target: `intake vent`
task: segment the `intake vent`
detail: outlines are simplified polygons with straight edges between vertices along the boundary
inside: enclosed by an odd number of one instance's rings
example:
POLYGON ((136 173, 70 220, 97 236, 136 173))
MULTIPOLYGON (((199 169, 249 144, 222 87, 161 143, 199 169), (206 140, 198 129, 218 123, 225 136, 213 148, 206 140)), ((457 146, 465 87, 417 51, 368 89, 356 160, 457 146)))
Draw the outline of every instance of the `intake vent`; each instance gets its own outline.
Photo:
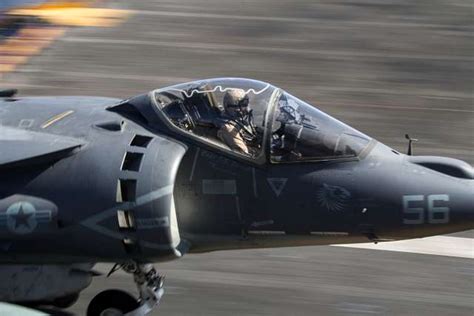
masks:
POLYGON ((95 125, 95 126, 104 130, 115 132, 122 132, 125 125, 125 121, 110 121, 108 122, 102 122, 95 125))
POLYGON ((121 170, 125 170, 137 172, 140 170, 141 164, 143 157, 143 153, 138 153, 126 152, 126 153, 123 160, 121 170))
POLYGON ((131 211, 127 211, 119 210, 118 209, 117 214, 118 225, 121 230, 134 230, 135 228, 135 220, 131 211))
POLYGON ((134 202, 136 199, 136 192, 137 182, 136 180, 120 179, 118 180, 117 189, 117 193, 116 200, 118 203, 127 202, 134 202))
POLYGON ((148 136, 139 135, 135 135, 130 144, 130 146, 134 146, 139 147, 146 148, 150 143, 153 138, 148 136))
POLYGON ((125 117, 142 125, 148 125, 149 123, 148 119, 144 116, 143 115, 134 105, 130 104, 128 100, 125 101, 121 103, 107 108, 107 110, 113 112, 118 113, 125 117))

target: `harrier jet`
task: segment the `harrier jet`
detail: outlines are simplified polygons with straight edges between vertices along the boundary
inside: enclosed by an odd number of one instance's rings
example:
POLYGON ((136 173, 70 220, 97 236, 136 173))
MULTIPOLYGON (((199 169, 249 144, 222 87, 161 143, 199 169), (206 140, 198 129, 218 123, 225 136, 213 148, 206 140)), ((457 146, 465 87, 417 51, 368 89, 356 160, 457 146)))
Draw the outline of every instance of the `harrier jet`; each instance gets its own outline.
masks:
POLYGON ((401 153, 354 129, 288 93, 267 83, 239 78, 219 78, 192 82, 159 89, 125 100, 95 97, 15 97, 15 91, 0 91, 0 280, 0 301, 47 304, 65 307, 73 303, 95 274, 93 267, 98 262, 117 263, 111 272, 121 269, 132 275, 139 292, 139 299, 119 290, 108 290, 98 294, 89 304, 87 315, 100 315, 113 311, 128 315, 145 315, 157 306, 163 293, 163 278, 151 264, 176 259, 188 254, 220 250, 386 241, 416 238, 465 230, 474 228, 474 171, 471 165, 455 159, 401 153))

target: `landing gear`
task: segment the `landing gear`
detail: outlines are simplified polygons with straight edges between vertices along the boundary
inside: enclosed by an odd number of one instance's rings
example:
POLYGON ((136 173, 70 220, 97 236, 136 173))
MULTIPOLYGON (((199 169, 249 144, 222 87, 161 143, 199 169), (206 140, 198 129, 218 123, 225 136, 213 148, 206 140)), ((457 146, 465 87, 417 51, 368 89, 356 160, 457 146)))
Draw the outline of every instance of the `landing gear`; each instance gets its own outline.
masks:
POLYGON ((90 303, 87 310, 87 315, 102 316, 113 316, 124 315, 138 308, 139 304, 137 300, 132 296, 125 291, 117 290, 106 290, 96 295, 90 303))
POLYGON ((133 274, 135 282, 138 288, 139 296, 138 300, 126 292, 118 290, 109 290, 99 293, 90 303, 87 310, 87 316, 100 316, 117 315, 138 316, 147 315, 151 310, 157 306, 164 292, 163 285, 164 277, 158 274, 152 264, 139 264, 135 262, 131 262, 120 266, 125 272, 133 274))

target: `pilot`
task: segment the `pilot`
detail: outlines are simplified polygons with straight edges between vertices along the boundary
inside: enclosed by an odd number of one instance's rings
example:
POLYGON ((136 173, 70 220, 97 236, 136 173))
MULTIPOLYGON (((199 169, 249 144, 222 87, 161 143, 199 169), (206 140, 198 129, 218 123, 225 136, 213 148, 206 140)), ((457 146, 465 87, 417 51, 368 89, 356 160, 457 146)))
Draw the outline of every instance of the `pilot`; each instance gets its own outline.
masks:
POLYGON ((217 136, 223 143, 233 150, 251 156, 255 154, 257 149, 255 142, 256 136, 254 124, 253 125, 251 110, 249 110, 249 98, 243 89, 231 89, 226 92, 223 101, 224 111, 223 118, 223 122, 218 131, 217 136))

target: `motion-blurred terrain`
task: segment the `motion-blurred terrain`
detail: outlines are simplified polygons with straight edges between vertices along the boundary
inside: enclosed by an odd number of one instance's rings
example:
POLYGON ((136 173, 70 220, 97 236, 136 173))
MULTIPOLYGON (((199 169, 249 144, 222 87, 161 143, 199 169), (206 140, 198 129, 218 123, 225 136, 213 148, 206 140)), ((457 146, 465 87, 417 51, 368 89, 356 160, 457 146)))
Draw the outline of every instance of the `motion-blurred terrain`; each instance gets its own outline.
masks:
POLYGON ((79 94, 128 97, 161 86, 192 79, 221 76, 235 76, 250 77, 274 83, 397 149, 405 151, 404 132, 420 139, 416 152, 420 154, 449 155, 474 163, 473 140, 474 130, 473 79, 473 5, 471 1, 410 1, 406 0, 380 1, 216 1, 132 1, 101 1, 102 6, 130 10, 131 17, 115 28, 72 28, 49 50, 3 80, 7 85, 20 87, 23 94, 79 94))
MULTIPOLYGON (((469 0, 360 0, 295 1, 147 0, 135 1, 111 0, 96 3, 101 7, 124 10, 129 14, 119 25, 112 27, 67 27, 64 35, 1 79, 1 86, 19 88, 22 95, 98 95, 124 98, 162 86, 200 78, 226 76, 254 78, 274 83, 354 127, 401 151, 406 152, 405 132, 420 140, 415 146, 415 154, 451 156, 474 164, 473 44, 473 2, 469 0)), ((307 247, 288 250, 230 252, 190 257, 162 266, 168 277, 168 291, 164 299, 163 315, 307 315, 316 313, 342 315, 471 315, 474 311, 473 263, 471 259, 323 247, 307 247)), ((80 315, 91 297, 106 287, 132 288, 132 280, 122 274, 105 282, 100 278, 72 310, 80 315)), ((463 237, 473 238, 471 232, 463 237)))

